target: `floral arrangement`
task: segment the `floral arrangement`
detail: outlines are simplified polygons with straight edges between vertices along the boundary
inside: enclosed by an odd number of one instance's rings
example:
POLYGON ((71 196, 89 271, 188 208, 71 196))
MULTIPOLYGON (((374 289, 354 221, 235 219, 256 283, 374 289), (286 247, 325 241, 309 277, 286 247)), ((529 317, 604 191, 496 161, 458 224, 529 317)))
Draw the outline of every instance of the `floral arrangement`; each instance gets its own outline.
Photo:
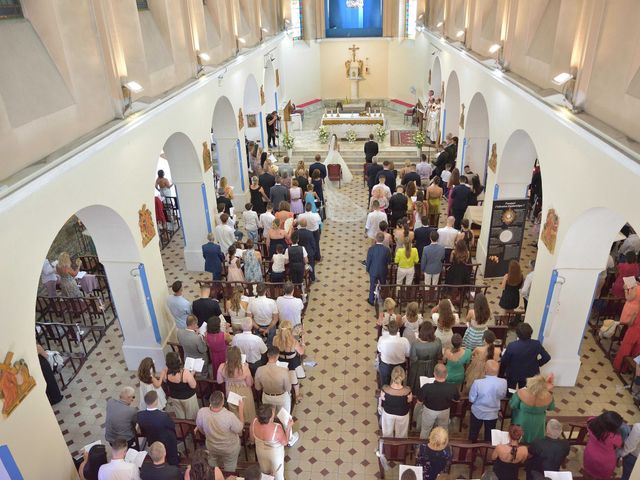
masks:
POLYGON ((318 133, 318 137, 321 143, 325 144, 326 142, 327 144, 330 135, 329 131, 326 126, 322 125, 319 128, 318 133))
POLYGON ((357 134, 354 129, 349 129, 348 131, 347 129, 345 136, 348 142, 350 143, 354 143, 357 139, 357 134))
POLYGON ((293 149, 294 145, 295 138, 287 133, 283 134, 282 142, 283 146, 288 150, 293 149))
POLYGON ((374 133, 376 136, 379 142, 383 143, 386 137, 387 133, 383 125, 377 125, 375 128, 374 133))
POLYGON ((426 141, 425 134, 421 131, 417 131, 414 135, 414 140, 416 147, 420 149, 421 148, 425 145, 426 141))

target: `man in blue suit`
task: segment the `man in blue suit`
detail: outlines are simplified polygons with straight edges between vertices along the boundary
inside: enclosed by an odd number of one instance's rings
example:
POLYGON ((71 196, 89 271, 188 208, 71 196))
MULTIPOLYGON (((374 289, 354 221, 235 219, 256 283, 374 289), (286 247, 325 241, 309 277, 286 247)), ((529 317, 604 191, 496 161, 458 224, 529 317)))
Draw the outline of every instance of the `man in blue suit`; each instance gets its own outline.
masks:
POLYGON ((142 432, 146 436, 148 445, 158 441, 164 445, 166 450, 166 460, 169 465, 178 465, 179 461, 177 441, 174 422, 168 414, 158 409, 158 395, 155 390, 151 390, 144 395, 144 399, 147 409, 137 413, 137 422, 142 432))
POLYGON ((205 265, 204 270, 213 274, 213 280, 221 280, 223 263, 225 258, 221 250, 221 248, 218 244, 214 243, 215 237, 214 233, 209 233, 207 238, 210 241, 202 246, 203 256, 205 260, 205 265))
POLYGON ((500 365, 500 373, 506 377, 509 388, 523 388, 526 384, 527 379, 540 373, 540 367, 549 362, 551 358, 549 354, 538 340, 531 339, 533 332, 532 327, 527 323, 518 323, 515 330, 518 339, 510 343, 505 350, 500 365))
POLYGON ((368 303, 373 306, 374 304, 374 293, 377 283, 386 284, 387 278, 388 266, 391 260, 391 253, 388 247, 383 244, 384 240, 384 233, 378 232, 375 238, 376 244, 370 247, 367 254, 366 265, 366 270, 370 277, 370 286, 368 303))
POLYGON ((313 173, 316 169, 320 171, 320 175, 323 180, 326 178, 327 174, 326 166, 321 162, 321 157, 318 153, 315 157, 315 162, 310 165, 309 170, 309 176, 312 177, 313 173))

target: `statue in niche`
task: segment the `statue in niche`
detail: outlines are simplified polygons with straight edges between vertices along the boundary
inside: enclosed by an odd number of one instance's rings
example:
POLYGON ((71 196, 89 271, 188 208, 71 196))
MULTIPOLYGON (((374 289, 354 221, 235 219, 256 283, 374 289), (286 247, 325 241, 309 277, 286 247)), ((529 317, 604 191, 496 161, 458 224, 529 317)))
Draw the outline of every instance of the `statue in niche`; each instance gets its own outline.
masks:
POLYGON ((442 81, 441 88, 441 101, 444 102, 445 100, 445 83, 446 82, 442 81))
POLYGON ((275 69, 275 79, 276 87, 279 87, 280 85, 279 69, 275 69))
POLYGON ((264 87, 262 84, 260 87, 260 102, 261 106, 265 104, 265 98, 264 87))
POLYGON ((465 115, 464 110, 465 112, 465 106, 463 102, 461 105, 461 111, 459 124, 460 128, 464 129, 465 115))
POLYGON ((202 156, 203 166, 204 172, 207 172, 212 166, 211 154, 209 145, 207 141, 205 141, 201 143, 203 148, 202 152, 202 156))
POLYGON ((139 211, 139 226, 141 234, 143 249, 155 237, 156 233, 154 224, 152 216, 150 211, 144 203, 139 211))
POLYGON ((0 397, 3 401, 2 408, 2 412, 5 417, 9 416, 13 411, 24 399, 36 384, 35 379, 31 376, 26 362, 22 359, 15 361, 12 366, 13 352, 7 352, 4 362, 0 363, 0 397))
POLYGON ((541 239, 551 254, 554 253, 557 236, 558 232, 559 224, 559 218, 554 208, 550 208, 547 213, 546 220, 542 230, 541 239))
POLYGON ((495 174, 497 169, 497 147, 496 143, 493 143, 491 149, 491 154, 488 161, 488 166, 491 171, 495 174))
POLYGON ((243 113, 242 108, 239 109, 238 118, 238 129, 241 130, 244 128, 244 117, 243 113))
POLYGON ((428 74, 428 84, 431 85, 432 79, 432 73, 431 69, 429 69, 428 74))

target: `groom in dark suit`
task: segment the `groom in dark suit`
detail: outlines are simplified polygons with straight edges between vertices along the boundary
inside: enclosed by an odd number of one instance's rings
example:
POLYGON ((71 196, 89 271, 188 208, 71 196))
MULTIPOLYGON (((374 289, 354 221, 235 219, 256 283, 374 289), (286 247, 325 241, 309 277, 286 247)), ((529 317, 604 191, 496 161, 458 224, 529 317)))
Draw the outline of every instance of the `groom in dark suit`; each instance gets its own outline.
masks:
POLYGON ((374 141, 374 135, 370 133, 369 139, 364 145, 364 151, 365 155, 366 163, 371 163, 373 158, 378 154, 379 150, 378 143, 374 141))
POLYGON ((221 280, 221 278, 223 267, 223 263, 225 258, 221 250, 221 248, 218 244, 214 243, 215 239, 215 235, 213 233, 209 233, 207 237, 209 241, 202 246, 202 251, 205 262, 204 268, 206 272, 212 273, 213 280, 221 280))
POLYGON ((320 171, 320 175, 323 180, 326 178, 327 174, 326 166, 321 162, 321 157, 318 153, 315 157, 315 162, 310 165, 309 170, 309 176, 312 177, 313 171, 317 169, 318 170, 320 171))
POLYGON ((391 260, 391 253, 388 247, 383 244, 384 240, 384 233, 378 232, 375 238, 376 244, 370 247, 367 254, 366 265, 366 270, 370 278, 370 285, 368 303, 373 306, 374 304, 374 293, 377 283, 385 284, 387 281, 388 266, 391 260))

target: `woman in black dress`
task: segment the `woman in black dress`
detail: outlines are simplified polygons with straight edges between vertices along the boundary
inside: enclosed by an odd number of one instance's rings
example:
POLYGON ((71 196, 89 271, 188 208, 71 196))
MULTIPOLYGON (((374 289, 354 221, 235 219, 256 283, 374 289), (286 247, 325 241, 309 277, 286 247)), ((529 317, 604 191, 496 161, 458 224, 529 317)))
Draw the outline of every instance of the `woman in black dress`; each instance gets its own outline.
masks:
POLYGON ((478 206, 478 197, 484 190, 484 186, 481 185, 478 174, 474 174, 471 178, 471 190, 472 194, 468 205, 474 206, 478 206))
POLYGON ((266 212, 266 207, 265 202, 269 200, 265 193, 263 188, 259 184, 259 180, 257 176, 251 177, 250 193, 251 203, 253 206, 253 210, 259 215, 266 212))
POLYGON ((42 346, 38 344, 37 347, 38 356, 42 373, 46 383, 46 395, 51 405, 54 405, 60 402, 63 398, 58 385, 52 368, 48 360, 48 355, 42 346))
POLYGON ((321 204, 324 204, 323 187, 323 181, 320 172, 317 168, 312 175, 312 185, 313 183, 315 193, 317 194, 321 204))
POLYGON ((520 289, 522 286, 524 278, 519 263, 514 260, 510 260, 508 272, 503 278, 502 286, 503 290, 499 303, 499 306, 503 308, 506 312, 510 312, 514 310, 519 306, 520 300, 520 289))

